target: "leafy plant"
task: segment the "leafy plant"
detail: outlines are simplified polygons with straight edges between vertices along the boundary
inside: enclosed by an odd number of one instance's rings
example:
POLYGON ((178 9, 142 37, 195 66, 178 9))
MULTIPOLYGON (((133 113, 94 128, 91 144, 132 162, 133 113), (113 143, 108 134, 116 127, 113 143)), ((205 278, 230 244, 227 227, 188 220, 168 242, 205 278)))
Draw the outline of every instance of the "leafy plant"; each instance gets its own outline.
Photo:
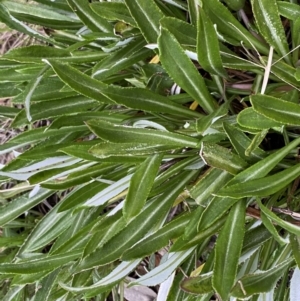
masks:
POLYGON ((12 120, 11 127, 25 131, 0 146, 0 154, 14 152, 16 158, 1 168, 0 174, 2 183, 13 181, 15 187, 1 191, 0 224, 2 228, 0 270, 2 300, 113 300, 123 300, 128 285, 159 286, 157 300, 211 300, 213 296, 219 300, 296 300, 300 261, 299 186, 300 170, 298 148, 300 142, 299 71, 299 52, 300 6, 294 1, 254 0, 199 1, 195 0, 126 0, 122 1, 40 0, 25 4, 15 1, 2 0, 0 4, 0 20, 9 27, 39 40, 43 43, 12 50, 0 58, 0 98, 11 97, 15 107, 0 107, 1 117, 12 120), (46 36, 27 24, 33 24, 46 28, 46 36), (36 121, 49 120, 48 126, 36 127, 36 121))

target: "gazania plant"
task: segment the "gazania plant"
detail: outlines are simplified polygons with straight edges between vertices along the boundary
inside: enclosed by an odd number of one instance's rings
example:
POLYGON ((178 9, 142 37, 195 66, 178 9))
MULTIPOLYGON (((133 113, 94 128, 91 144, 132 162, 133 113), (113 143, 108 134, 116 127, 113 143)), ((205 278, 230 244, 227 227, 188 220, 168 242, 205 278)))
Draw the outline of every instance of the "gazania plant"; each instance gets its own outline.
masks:
POLYGON ((11 129, 20 133, 0 146, 0 154, 13 154, 14 158, 1 168, 0 221, 0 296, 3 301, 147 300, 167 301, 244 300, 299 300, 300 262, 300 160, 298 148, 300 144, 300 110, 299 101, 300 79, 300 6, 297 1, 255 0, 90 0, 37 0, 26 3, 15 0, 1 0, 0 5, 0 21, 10 28, 35 39, 35 44, 10 50, 0 58, 0 98, 10 98, 11 106, 0 106, 1 119, 9 121, 11 129))

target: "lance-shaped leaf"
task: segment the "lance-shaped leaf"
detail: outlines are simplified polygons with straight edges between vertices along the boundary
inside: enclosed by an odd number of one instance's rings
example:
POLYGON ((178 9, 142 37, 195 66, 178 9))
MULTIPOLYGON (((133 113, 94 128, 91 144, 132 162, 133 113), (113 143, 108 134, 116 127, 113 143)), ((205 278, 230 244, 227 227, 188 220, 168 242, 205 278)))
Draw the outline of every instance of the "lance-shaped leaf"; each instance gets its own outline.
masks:
POLYGON ((102 142, 104 143, 99 143, 89 149, 89 153, 99 158, 105 158, 113 156, 121 156, 125 157, 138 156, 142 156, 165 152, 180 148, 181 147, 169 145, 153 145, 145 143, 138 143, 140 144, 132 143, 118 143, 102 142))
POLYGON ((230 294, 231 289, 235 282, 240 255, 243 243, 244 235, 245 215, 246 201, 239 201, 231 209, 224 226, 221 231, 218 237, 215 250, 215 261, 212 282, 214 288, 220 296, 222 300, 227 300, 230 294))
POLYGON ((183 47, 187 46, 192 47, 192 46, 196 47, 197 29, 192 25, 179 19, 170 17, 165 17, 159 21, 162 27, 167 29, 168 30, 174 35, 176 39, 180 44, 183 47))
POLYGON ((224 170, 232 174, 236 174, 248 166, 248 163, 228 149, 219 145, 207 142, 203 142, 200 151, 200 155, 207 165, 220 169, 224 170))
POLYGON ((245 4, 245 0, 225 0, 224 2, 227 4, 230 9, 235 10, 239 10, 243 8, 245 4))
POLYGON ((71 251, 73 252, 68 252, 64 254, 60 254, 52 256, 45 257, 16 263, 4 263, 0 264, 0 274, 30 274, 37 273, 43 271, 49 270, 53 270, 65 264, 67 264, 79 257, 81 253, 77 251, 71 251))
POLYGON ((263 115, 277 122, 290 125, 300 125, 300 105, 294 103, 270 96, 264 95, 251 95, 250 98, 254 110, 263 115))
POLYGON ((128 249, 138 241, 156 225, 153 221, 157 221, 164 216, 165 216, 180 192, 184 189, 185 185, 194 177, 195 173, 194 171, 192 172, 185 172, 180 175, 181 180, 167 188, 164 193, 155 200, 143 211, 124 228, 117 234, 101 247, 97 249, 92 253, 81 261, 76 270, 87 269, 100 265, 104 265, 117 259, 128 249))
POLYGON ((114 285, 127 276, 139 263, 141 259, 136 259, 138 260, 131 261, 129 262, 125 261, 118 265, 110 274, 103 278, 99 281, 90 286, 76 287, 72 287, 61 282, 59 283, 61 287, 63 287, 65 290, 70 291, 76 293, 87 293, 87 296, 94 296, 96 290, 98 292, 96 293, 104 292, 108 290, 114 285))
POLYGON ((203 109, 209 113, 212 113, 217 107, 217 103, 210 94, 207 88, 203 79, 194 65, 186 54, 185 54, 183 49, 174 36, 166 29, 162 27, 161 32, 158 40, 158 44, 160 53, 160 59, 164 67, 168 73, 180 87, 186 91, 189 95, 195 99, 203 109))
MULTIPOLYGON (((70 99, 66 98, 63 102, 62 99, 55 100, 51 100, 46 102, 41 102, 30 105, 30 110, 31 122, 43 119, 51 118, 53 117, 70 115, 77 112, 84 111, 95 107, 99 104, 97 101, 89 99, 83 96, 76 97, 71 97, 70 99)), ((28 123, 25 110, 22 110, 15 118, 12 124, 12 127, 19 127, 24 125, 28 123)))
POLYGON ((128 221, 135 216, 139 214, 143 207, 148 197, 153 185, 156 176, 162 159, 163 155, 159 154, 155 154, 157 155, 150 156, 140 165, 131 178, 128 191, 123 208, 123 213, 126 220, 128 221))
POLYGON ((294 166, 286 169, 271 176, 266 177, 252 180, 242 183, 235 184, 229 185, 216 193, 216 195, 226 197, 237 198, 250 197, 254 196, 263 197, 271 195, 279 191, 284 188, 295 179, 300 176, 300 163, 294 166))
POLYGON ((197 50, 198 60, 202 68, 213 75, 216 75, 227 78, 227 73, 223 67, 221 58, 218 38, 213 24, 212 22, 202 8, 199 7, 199 10, 197 26, 198 31, 197 32, 197 50))
POLYGON ((6 7, 6 6, 1 3, 0 4, 0 21, 7 25, 10 28, 26 34, 27 35, 33 37, 51 44, 57 45, 61 44, 52 39, 48 38, 48 37, 41 34, 37 31, 25 24, 24 24, 11 15, 6 7))
POLYGON ((286 40, 286 36, 279 15, 278 8, 276 0, 252 0, 252 7, 255 19, 259 30, 262 35, 271 46, 276 50, 279 55, 283 57, 286 62, 290 63, 290 57, 286 55, 289 51, 288 45, 286 40))
POLYGON ((265 54, 269 52, 269 50, 264 44, 254 37, 251 34, 234 16, 219 0, 212 0, 203 2, 203 6, 204 10, 208 15, 213 23, 216 24, 217 30, 219 32, 226 37, 229 37, 231 41, 238 45, 240 45, 241 40, 248 47, 253 48, 252 44, 260 51, 265 54))
POLYGON ((299 145, 300 141, 300 138, 297 138, 286 146, 280 149, 274 153, 268 156, 241 172, 232 179, 228 184, 229 185, 246 182, 250 180, 257 179, 261 178, 267 175, 272 169, 278 165, 281 160, 286 156, 295 148, 299 145))
POLYGON ((154 130, 150 129, 129 127, 130 126, 116 125, 108 122, 97 120, 92 120, 87 122, 87 124, 92 131, 99 137, 104 140, 116 143, 145 143, 154 145, 161 144, 170 145, 174 145, 197 148, 199 144, 198 139, 191 137, 175 133, 158 130, 154 130))
POLYGON ((213 272, 208 272, 210 273, 203 274, 197 277, 192 277, 184 279, 181 284, 181 288, 185 291, 189 293, 200 295, 206 294, 209 293, 213 293, 214 290, 212 286, 212 278, 213 272))
POLYGON ((9 10, 11 14, 19 20, 28 23, 36 24, 40 26, 56 29, 79 29, 81 26, 81 22, 72 15, 69 16, 66 14, 59 13, 59 11, 49 9, 49 7, 45 6, 37 5, 30 3, 21 3, 13 1, 4 0, 2 2, 9 10))
POLYGON ((278 280, 292 263, 294 258, 289 258, 275 267, 265 271, 259 271, 254 274, 250 274, 246 275, 240 279, 235 285, 231 292, 232 296, 240 299, 244 299, 256 294, 268 292, 275 286, 278 280))
POLYGON ((68 65, 61 64, 57 61, 52 61, 47 63, 49 63, 60 78, 64 82, 73 89, 79 93, 93 99, 97 100, 102 103, 109 104, 116 104, 123 105, 130 108, 154 112, 181 115, 191 117, 200 117, 199 113, 195 112, 173 102, 166 97, 164 97, 146 89, 134 88, 124 88, 116 86, 109 86, 91 77, 68 65))
POLYGON ((296 21, 296 20, 299 16, 300 12, 300 7, 296 3, 292 3, 283 1, 277 1, 278 8, 279 12, 279 14, 291 20, 296 21))
POLYGON ((125 0, 125 3, 129 10, 133 18, 140 29, 146 40, 150 43, 156 43, 159 33, 159 28, 160 24, 159 23, 160 19, 165 16, 156 4, 154 0, 125 0))
POLYGON ((221 169, 212 168, 208 170, 201 176, 201 177, 199 181, 191 188, 189 192, 191 196, 199 205, 203 205, 207 204, 212 197, 212 194, 215 193, 229 181, 232 177, 228 172, 220 170, 221 169))
POLYGON ((300 235, 290 234, 290 241, 292 249, 293 255, 297 264, 298 268, 300 267, 300 252, 299 254, 300 246, 300 235))
POLYGON ((87 51, 74 51, 72 52, 66 49, 60 48, 48 47, 41 45, 31 45, 27 47, 17 48, 11 50, 2 57, 4 58, 23 63, 43 63, 41 59, 56 59, 62 62, 79 63, 99 61, 108 55, 107 53, 98 51, 97 52, 87 51))
POLYGON ((137 285, 154 286, 159 284, 166 280, 181 263, 193 252, 195 248, 189 248, 191 249, 179 252, 170 253, 168 259, 163 263, 151 271, 135 281, 131 282, 130 285, 137 285))
POLYGON ((262 204, 260 200, 257 200, 258 203, 261 210, 266 216, 267 217, 272 220, 278 225, 290 232, 294 234, 299 236, 300 234, 300 230, 299 226, 297 226, 288 222, 284 221, 262 204))
POLYGON ((262 149, 258 148, 257 148, 248 156, 245 155, 245 151, 249 146, 251 144, 251 140, 247 135, 237 128, 232 125, 228 123, 224 123, 223 126, 226 133, 229 139, 235 150, 240 157, 246 161, 255 162, 264 158, 265 157, 265 153, 262 149))
POLYGON ((46 189, 41 188, 36 195, 31 197, 27 196, 22 196, 13 200, 0 208, 0 225, 2 226, 9 222, 13 220, 22 214, 40 203, 50 196, 54 193, 54 191, 46 189))
POLYGON ((97 31, 104 32, 112 32, 112 25, 106 20, 95 13, 90 7, 90 3, 84 0, 67 0, 67 1, 69 5, 87 27, 91 30, 97 32, 97 31))
POLYGON ((169 241, 178 237, 183 233, 191 217, 191 214, 184 214, 167 224, 163 227, 149 236, 142 240, 124 253, 121 259, 128 261, 137 258, 142 258, 148 255, 153 253, 169 244, 169 241))
POLYGON ((271 128, 276 127, 281 127, 284 125, 283 124, 273 119, 270 119, 261 114, 257 112, 252 108, 248 108, 243 110, 238 114, 237 120, 239 124, 243 127, 247 127, 248 128, 262 130, 271 128))
POLYGON ((97 14, 102 17, 109 20, 118 20, 131 25, 132 26, 137 26, 124 2, 98 2, 96 3, 92 3, 91 6, 92 10, 97 14))

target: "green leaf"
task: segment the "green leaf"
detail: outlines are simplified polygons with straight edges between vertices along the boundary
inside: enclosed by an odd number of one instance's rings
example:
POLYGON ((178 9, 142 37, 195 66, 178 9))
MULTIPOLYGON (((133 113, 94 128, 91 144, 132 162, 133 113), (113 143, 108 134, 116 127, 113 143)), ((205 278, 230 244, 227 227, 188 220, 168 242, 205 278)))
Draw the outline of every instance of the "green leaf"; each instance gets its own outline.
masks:
POLYGON ((171 240, 175 239, 181 235, 184 231, 191 217, 191 214, 185 214, 173 220, 160 229, 139 242, 131 248, 125 252, 122 256, 122 260, 127 260, 125 261, 131 260, 137 258, 141 258, 153 253, 167 245, 171 240))
POLYGON ((166 29, 162 27, 161 32, 158 40, 158 44, 160 53, 160 59, 163 66, 169 74, 180 87, 186 91, 189 95, 195 99, 203 109, 209 113, 211 113, 218 107, 216 102, 209 93, 203 79, 194 65, 185 53, 181 46, 172 34, 166 29))
POLYGON ((291 233, 292 233, 299 236, 300 232, 300 230, 299 226, 295 225, 285 221, 280 218, 266 207, 262 204, 260 200, 257 200, 258 203, 261 210, 268 218, 272 220, 278 225, 285 229, 291 233))
MULTIPOLYGON (((135 64, 136 64, 140 61, 146 60, 153 52, 149 49, 145 47, 146 43, 144 39, 141 38, 137 39, 118 50, 115 51, 95 65, 93 69, 93 77, 99 80, 103 80, 125 69, 130 67, 135 64)), ((102 4, 101 2, 97 4, 102 4)))
POLYGON ((6 0, 2 2, 9 10, 12 15, 19 20, 28 23, 36 24, 38 25, 55 29, 80 29, 81 25, 80 21, 73 17, 68 15, 59 13, 58 11, 54 10, 47 6, 35 5, 28 3, 20 3, 6 0))
POLYGON ((235 282, 239 260, 243 242, 244 236, 245 215, 246 203, 244 200, 236 203, 231 209, 224 226, 221 231, 218 237, 215 250, 215 261, 213 273, 212 282, 214 288, 222 300, 227 300, 229 297, 231 289, 235 282))
POLYGON ((169 278, 174 271, 194 250, 194 248, 190 248, 190 249, 183 251, 171 253, 166 261, 162 263, 157 267, 152 270, 138 279, 130 283, 130 286, 135 285, 154 286, 159 284, 169 278))
MULTIPOLYGON (((173 151, 172 150, 180 148, 181 147, 170 145, 153 145, 145 143, 117 143, 103 142, 98 144, 97 144, 89 149, 89 153, 99 158, 105 158, 113 156, 121 156, 125 157, 138 156, 152 155, 157 153, 173 151)), ((64 151, 70 149, 68 148, 61 150, 64 151)))
POLYGON ((4 4, 0 3, 0 21, 7 25, 10 28, 26 34, 27 35, 33 37, 51 44, 57 45, 61 44, 52 39, 48 38, 48 37, 41 34, 37 31, 28 26, 28 25, 24 24, 12 16, 4 4))
POLYGON ((262 178, 252 180, 248 180, 247 182, 229 185, 220 191, 216 193, 216 195, 224 197, 238 198, 247 197, 247 196, 252 197, 254 196, 263 197, 271 195, 279 191, 284 188, 300 175, 300 165, 298 164, 294 166, 286 169, 273 175, 262 178))
POLYGON ((140 213, 148 197, 151 190, 161 162, 163 157, 161 154, 155 154, 157 155, 150 156, 141 164, 132 176, 123 208, 123 214, 126 220, 128 221, 140 213))
POLYGON ((297 138, 290 143, 286 146, 280 149, 272 154, 268 156, 241 172, 232 179, 228 184, 229 185, 241 183, 244 183, 250 180, 262 178, 266 176, 277 164, 295 148, 299 145, 300 142, 300 138, 297 138))
POLYGON ((224 171, 219 169, 213 168, 211 168, 205 172, 201 177, 197 183, 190 189, 189 193, 191 196, 196 201, 198 205, 204 205, 208 203, 212 197, 212 194, 215 193, 229 181, 232 177, 227 171, 224 171))
POLYGON ((245 151, 245 155, 248 156, 256 149, 257 149, 262 142, 265 138, 268 133, 268 129, 265 129, 258 133, 254 136, 251 143, 247 149, 245 151))
POLYGON ((63 63, 74 63, 95 62, 105 58, 108 54, 104 52, 98 52, 83 50, 85 51, 70 51, 66 49, 60 48, 48 47, 41 45, 30 45, 30 46, 12 49, 3 56, 3 58, 23 63, 37 63, 42 64, 43 59, 47 60, 51 59, 58 60, 63 63))
POLYGON ((18 254, 21 255, 25 253, 29 253, 35 251, 44 247, 51 242, 70 226, 75 220, 75 215, 70 215, 70 212, 65 211, 67 212, 57 213, 59 206, 55 206, 48 214, 43 217, 32 231, 28 236, 25 242, 19 250, 18 254))
POLYGON ((91 3, 91 7, 94 12, 100 16, 106 19, 111 20, 118 20, 131 25, 132 26, 136 26, 136 23, 131 16, 125 4, 126 3, 118 2, 100 2, 96 3, 91 3))
POLYGON ((202 8, 199 8, 199 13, 197 25, 197 50, 198 60, 202 68, 211 74, 221 76, 219 77, 227 78, 228 75, 223 67, 221 58, 218 38, 213 24, 212 22, 202 8))
POLYGON ((265 45, 252 36, 250 32, 244 27, 242 25, 224 5, 218 0, 212 0, 203 2, 203 7, 205 11, 208 15, 213 23, 216 24, 217 31, 224 35, 227 39, 228 36, 236 45, 240 45, 241 41, 248 47, 253 48, 253 44, 260 52, 267 54, 269 50, 265 45))
POLYGON ((171 32, 183 48, 188 47, 196 47, 197 29, 192 25, 179 19, 175 18, 167 17, 163 17, 160 21, 161 26, 171 32))
POLYGON ((104 140, 109 141, 115 143, 146 143, 150 145, 164 144, 165 145, 175 145, 185 147, 190 147, 197 148, 199 144, 198 139, 180 134, 158 130, 139 128, 113 124, 105 121, 95 120, 91 120, 86 123, 92 131, 99 137, 104 140))
POLYGON ((80 256, 80 252, 76 251, 71 251, 73 252, 68 252, 64 254, 49 256, 31 260, 27 260, 23 262, 13 263, 0 263, 0 274, 30 274, 37 273, 42 271, 53 270, 63 265, 67 264, 76 259, 80 256))
POLYGON ((278 8, 276 0, 252 0, 252 8, 257 25, 259 30, 262 35, 271 46, 276 50, 279 55, 283 57, 286 62, 290 64, 290 56, 287 55, 289 51, 288 45, 286 40, 286 36, 279 15, 278 8))
POLYGON ((123 253, 139 240, 143 238, 147 232, 156 225, 152 221, 159 221, 168 211, 179 194, 193 177, 196 172, 185 172, 180 175, 181 180, 167 188, 164 193, 155 200, 143 211, 134 219, 130 222, 117 234, 110 240, 100 248, 95 250, 89 256, 85 257, 77 268, 77 269, 81 270, 82 268, 87 269, 100 265, 103 265, 113 261, 122 256, 123 253))
POLYGON ((37 205, 43 201, 48 197, 54 193, 55 192, 47 189, 45 189, 41 188, 36 195, 32 196, 33 197, 26 196, 22 196, 13 200, 0 208, 0 225, 3 226, 9 222, 13 220, 25 212, 37 205))
POLYGON ((159 28, 160 24, 159 23, 160 19, 165 16, 153 0, 126 0, 124 1, 132 16, 148 43, 156 43, 159 33, 159 28))
POLYGON ((273 120, 284 124, 293 125, 300 125, 300 106, 297 104, 277 98, 271 96, 263 95, 251 95, 250 98, 254 110, 263 115, 273 120))
POLYGON ((282 1, 277 1, 278 11, 279 9, 279 14, 290 20, 295 21, 299 18, 300 10, 299 4, 282 1))
POLYGON ((270 119, 261 114, 257 113, 252 107, 242 110, 238 115, 237 120, 239 124, 243 127, 254 129, 262 130, 271 128, 276 127, 281 127, 284 125, 283 124, 273 119, 270 119))
POLYGON ((249 274, 244 276, 236 283, 231 292, 233 297, 244 299, 256 294, 268 292, 275 286, 278 280, 283 274, 293 261, 293 259, 289 258, 280 264, 268 270, 264 271, 259 271, 254 274, 249 274))
MULTIPOLYGON (((32 104, 30 107, 30 111, 31 121, 32 122, 39 120, 61 116, 71 115, 78 112, 87 110, 95 107, 98 105, 97 101, 89 99, 83 96, 79 96, 75 97, 67 98, 62 101, 62 99, 54 100, 32 104)), ((22 110, 15 118, 12 124, 12 127, 19 127, 24 125, 28 123, 25 110, 22 110)))
POLYGON ((223 126, 226 133, 232 145, 239 156, 243 159, 248 162, 257 162, 257 161, 262 159, 265 157, 265 153, 262 149, 258 148, 257 148, 247 156, 246 156, 245 152, 246 150, 250 145, 252 141, 251 140, 248 136, 240 130, 232 125, 228 123, 224 123, 223 126))
POLYGON ((207 142, 203 142, 201 147, 200 154, 201 157, 207 165, 220 169, 224 170, 232 174, 236 174, 248 166, 248 163, 228 149, 219 145, 207 142))
POLYGON ((114 104, 116 103, 130 108, 160 113, 166 113, 179 115, 183 115, 189 117, 199 117, 199 113, 195 112, 173 102, 167 98, 159 95, 149 90, 137 88, 124 88, 116 86, 109 86, 97 80, 92 78, 87 75, 68 65, 61 64, 56 61, 51 61, 50 64, 54 70, 63 81, 73 89, 81 94, 93 99, 97 100, 102 103, 110 104, 114 104))
POLYGON ((87 296, 93 296, 99 294, 100 292, 104 292, 110 289, 114 285, 127 276, 139 263, 141 259, 138 259, 133 261, 120 263, 110 274, 105 277, 104 277, 99 281, 90 286, 78 287, 72 287, 61 282, 59 283, 61 287, 68 291, 80 293, 88 293, 87 296))
POLYGON ((262 221, 264 225, 269 231, 273 236, 276 241, 282 246, 288 243, 288 241, 281 237, 277 231, 274 225, 273 224, 266 215, 262 212, 261 211, 260 216, 262 221))
POLYGON ((245 0, 226 0, 224 1, 230 9, 235 10, 239 10, 243 8, 245 4, 245 0))
POLYGON ((87 27, 91 30, 95 32, 99 31, 102 32, 112 32, 112 25, 106 20, 102 18, 98 15, 90 8, 90 4, 84 0, 67 0, 67 1, 69 5, 87 27))
POLYGON ((213 272, 208 272, 210 273, 203 274, 197 277, 191 277, 184 279, 181 283, 181 288, 185 291, 192 294, 201 295, 211 293, 213 293, 214 290, 212 286, 212 278, 213 272))
POLYGON ((300 236, 299 234, 297 235, 291 233, 290 236, 290 241, 294 258, 296 262, 298 267, 300 266, 300 251, 299 253, 300 247, 300 236))

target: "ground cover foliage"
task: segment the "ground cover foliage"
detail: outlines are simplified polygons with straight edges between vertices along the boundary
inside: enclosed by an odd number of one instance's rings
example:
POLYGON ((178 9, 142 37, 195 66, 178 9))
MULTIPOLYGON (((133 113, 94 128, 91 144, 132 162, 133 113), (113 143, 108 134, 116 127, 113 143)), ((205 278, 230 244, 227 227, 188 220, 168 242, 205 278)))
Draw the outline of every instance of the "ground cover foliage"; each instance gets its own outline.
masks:
POLYGON ((73 0, 38 0, 26 3, 4 0, 0 2, 0 21, 11 28, 36 39, 40 44, 11 50, 0 58, 0 98, 12 98, 12 106, 0 106, 1 119, 11 120, 11 128, 23 132, 0 146, 0 154, 13 153, 15 158, 0 169, 1 184, 10 183, 10 188, 1 190, 0 224, 1 228, 0 261, 1 300, 124 300, 129 286, 138 285, 150 288, 158 300, 298 300, 299 267, 300 263, 299 181, 300 169, 298 147, 300 143, 299 71, 300 7, 296 1, 254 0, 250 1, 151 0, 97 1, 73 0))

